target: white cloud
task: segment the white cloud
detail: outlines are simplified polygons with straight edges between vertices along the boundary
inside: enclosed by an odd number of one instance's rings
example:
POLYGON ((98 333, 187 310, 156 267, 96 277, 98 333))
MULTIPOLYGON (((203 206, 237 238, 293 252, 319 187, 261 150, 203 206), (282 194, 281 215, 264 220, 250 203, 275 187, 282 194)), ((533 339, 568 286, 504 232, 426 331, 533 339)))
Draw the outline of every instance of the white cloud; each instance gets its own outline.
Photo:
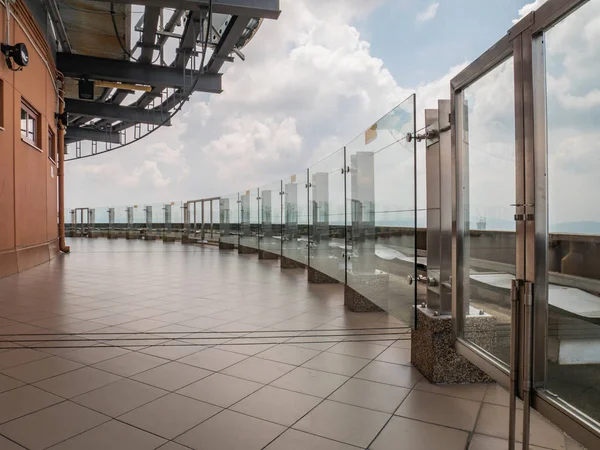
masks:
POLYGON ((427 21, 432 19, 436 16, 438 8, 440 3, 436 2, 429 5, 426 10, 423 11, 416 16, 416 20, 420 22, 422 22, 427 21))
POLYGON ((518 14, 518 18, 513 20, 513 24, 517 23, 520 20, 531 12, 537 10, 542 4, 546 3, 547 0, 534 0, 534 1, 525 5, 521 8, 519 9, 518 14))

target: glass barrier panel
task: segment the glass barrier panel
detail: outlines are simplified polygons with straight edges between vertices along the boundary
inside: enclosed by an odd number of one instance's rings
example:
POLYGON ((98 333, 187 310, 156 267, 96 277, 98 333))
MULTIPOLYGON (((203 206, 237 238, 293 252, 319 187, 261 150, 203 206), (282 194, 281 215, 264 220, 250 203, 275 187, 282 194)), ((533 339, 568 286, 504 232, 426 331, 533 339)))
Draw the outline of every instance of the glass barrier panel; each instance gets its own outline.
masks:
POLYGON ((258 249, 258 236, 260 232, 259 213, 259 189, 257 188, 240 193, 240 214, 241 224, 240 245, 250 248, 258 249))
POLYGON ((464 203, 464 231, 463 280, 464 326, 463 337, 508 365, 509 360, 511 321, 511 308, 510 293, 499 280, 509 280, 515 276, 516 232, 513 206, 516 196, 514 77, 513 60, 512 56, 465 89, 464 94, 463 164, 466 174, 463 189, 464 203))
POLYGON ((310 192, 310 222, 309 255, 310 267, 340 282, 345 282, 345 236, 346 232, 345 193, 345 164, 344 149, 340 149, 309 168, 310 192))
POLYGON ((278 181, 259 188, 260 194, 260 218, 261 228, 259 236, 259 249, 279 255, 281 254, 282 220, 282 181, 278 181))
POLYGON ((600 172, 600 49, 597 30, 600 19, 600 2, 593 1, 585 4, 545 33, 546 60, 548 138, 548 177, 549 271, 546 388, 561 399, 569 403, 591 418, 600 428, 600 308, 600 210, 597 199, 600 182, 598 176, 600 172))
POLYGON ((233 194, 227 196, 221 197, 219 201, 219 226, 220 242, 233 245, 238 245, 240 228, 239 207, 239 198, 238 194, 233 194))
POLYGON ((346 148, 346 162, 350 170, 346 177, 347 204, 346 209, 348 229, 347 244, 349 258, 347 264, 347 281, 350 288, 392 315, 408 324, 412 323, 413 309, 415 302, 415 286, 408 283, 408 276, 415 277, 415 199, 414 195, 415 165, 414 143, 406 142, 406 134, 414 132, 414 96, 411 96, 351 142, 346 148))
POLYGON ((307 171, 305 170, 283 181, 284 205, 282 256, 305 265, 309 264, 308 263, 309 221, 309 196, 310 191, 308 187, 307 171))

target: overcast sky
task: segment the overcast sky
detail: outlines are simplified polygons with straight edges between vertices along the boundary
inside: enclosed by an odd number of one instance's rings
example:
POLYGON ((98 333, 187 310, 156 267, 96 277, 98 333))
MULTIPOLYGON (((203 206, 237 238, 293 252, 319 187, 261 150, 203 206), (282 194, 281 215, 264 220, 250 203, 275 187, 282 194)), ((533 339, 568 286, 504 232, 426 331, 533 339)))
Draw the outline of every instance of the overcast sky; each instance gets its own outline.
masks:
MULTIPOLYGON (((161 129, 140 142, 114 152, 66 164, 67 207, 140 204, 218 196, 261 186, 297 173, 347 143, 411 94, 417 93, 417 123, 423 123, 422 109, 435 106, 437 98, 449 98, 449 80, 502 36, 517 18, 536 8, 543 1, 419 0, 281 0, 282 13, 278 21, 267 20, 244 51, 247 59, 225 66, 222 95, 195 94, 189 104, 176 116, 171 127, 161 129)), ((600 165, 599 132, 600 91, 597 82, 600 71, 600 1, 591 1, 586 14, 577 13, 576 23, 555 32, 556 39, 548 39, 549 83, 549 121, 556 126, 551 133, 551 168, 558 157, 557 177, 575 177, 578 188, 593 189, 594 176, 587 181, 572 175, 588 168, 590 159, 600 165), (593 139, 596 151, 582 149, 577 159, 569 153, 583 140, 593 139), (586 136, 573 130, 587 122, 586 136)), ((470 90, 474 134, 470 143, 489 156, 473 160, 474 167, 480 167, 480 176, 472 179, 472 191, 485 193, 472 201, 489 209, 476 214, 510 218, 514 192, 502 186, 514 182, 514 124, 512 120, 512 76, 509 67, 501 68, 470 90)), ((563 215, 572 214, 578 220, 600 220, 595 213, 583 217, 566 204, 563 215)), ((556 194, 556 202, 568 203, 569 196, 556 194)))

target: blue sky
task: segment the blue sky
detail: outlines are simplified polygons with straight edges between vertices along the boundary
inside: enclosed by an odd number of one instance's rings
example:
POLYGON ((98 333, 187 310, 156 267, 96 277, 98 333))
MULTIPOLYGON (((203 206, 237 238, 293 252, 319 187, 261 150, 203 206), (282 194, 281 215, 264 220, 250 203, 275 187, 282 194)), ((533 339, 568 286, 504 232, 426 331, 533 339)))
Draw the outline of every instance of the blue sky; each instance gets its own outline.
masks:
POLYGON ((370 42, 372 55, 381 59, 400 86, 414 86, 438 78, 447 72, 450 67, 475 59, 505 34, 512 25, 512 20, 518 16, 518 10, 532 0, 524 0, 388 0, 362 20, 358 20, 355 24, 364 39, 370 42), (439 3, 435 17, 426 21, 417 21, 417 15, 424 12, 432 3, 439 3))

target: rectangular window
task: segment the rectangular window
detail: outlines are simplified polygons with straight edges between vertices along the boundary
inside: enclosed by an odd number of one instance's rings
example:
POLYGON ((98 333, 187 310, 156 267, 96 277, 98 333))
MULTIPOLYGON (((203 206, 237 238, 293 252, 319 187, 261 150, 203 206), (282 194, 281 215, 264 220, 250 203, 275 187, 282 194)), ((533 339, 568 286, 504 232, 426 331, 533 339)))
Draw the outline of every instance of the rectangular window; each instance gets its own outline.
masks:
POLYGON ((48 129, 48 155, 51 160, 55 162, 57 161, 56 143, 55 136, 51 129, 48 129))
POLYGON ((4 128, 4 103, 3 94, 4 86, 3 81, 4 80, 0 79, 0 128, 4 128))
POLYGON ((21 109, 21 137, 28 142, 34 146, 39 147, 39 135, 38 131, 39 119, 39 114, 32 108, 26 103, 22 100, 21 109))

